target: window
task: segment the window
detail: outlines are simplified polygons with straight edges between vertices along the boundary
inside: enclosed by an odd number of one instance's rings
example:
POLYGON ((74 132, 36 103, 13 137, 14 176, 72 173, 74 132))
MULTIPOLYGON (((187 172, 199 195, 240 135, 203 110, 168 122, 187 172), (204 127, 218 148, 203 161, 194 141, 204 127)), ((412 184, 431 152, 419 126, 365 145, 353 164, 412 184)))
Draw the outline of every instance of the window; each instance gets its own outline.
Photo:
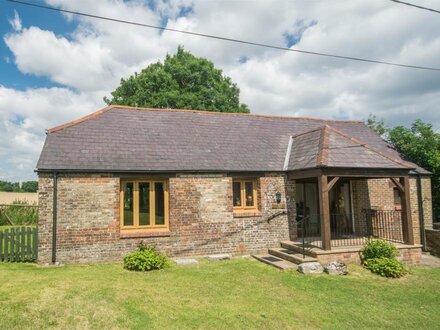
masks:
POLYGON ((120 198, 121 202, 121 229, 125 230, 136 229, 162 229, 168 227, 168 191, 166 181, 154 180, 123 180, 121 184, 120 198))
POLYGON ((256 209, 257 207, 256 180, 242 179, 238 180, 234 179, 233 182, 233 202, 234 210, 243 210, 256 209))
POLYGON ((393 190, 393 195, 394 205, 396 210, 400 210, 401 208, 401 198, 399 189, 396 187, 394 187, 393 190))

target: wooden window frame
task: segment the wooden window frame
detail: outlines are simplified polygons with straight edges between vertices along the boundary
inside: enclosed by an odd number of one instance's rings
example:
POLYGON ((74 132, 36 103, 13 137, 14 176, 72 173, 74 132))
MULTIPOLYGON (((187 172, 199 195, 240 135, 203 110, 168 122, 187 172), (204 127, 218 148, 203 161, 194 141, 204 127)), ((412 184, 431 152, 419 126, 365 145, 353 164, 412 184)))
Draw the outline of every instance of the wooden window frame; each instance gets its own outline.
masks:
POLYGON ((168 181, 161 179, 125 179, 120 181, 120 231, 129 231, 133 230, 140 231, 140 230, 145 231, 165 230, 169 228, 169 202, 168 181), (139 225, 139 183, 148 183, 150 196, 149 195, 150 225, 139 225), (124 194, 123 185, 127 183, 133 183, 133 226, 124 226, 124 194), (164 224, 156 225, 155 212, 156 201, 155 196, 155 183, 162 183, 164 191, 164 224))
POLYGON ((402 210, 402 203, 401 205, 402 199, 401 194, 399 189, 395 186, 394 186, 392 190, 393 194, 393 205, 395 210, 398 211, 402 210), (396 203, 396 198, 395 200, 396 194, 397 191, 399 202, 400 203, 396 203))
POLYGON ((232 183, 233 186, 235 182, 239 182, 240 184, 240 193, 242 205, 240 206, 233 206, 233 210, 236 211, 249 211, 256 210, 258 209, 257 190, 257 181, 258 180, 254 179, 233 178, 232 183), (253 197, 254 205, 250 206, 246 206, 246 202, 245 185, 246 182, 251 182, 253 185, 253 197))

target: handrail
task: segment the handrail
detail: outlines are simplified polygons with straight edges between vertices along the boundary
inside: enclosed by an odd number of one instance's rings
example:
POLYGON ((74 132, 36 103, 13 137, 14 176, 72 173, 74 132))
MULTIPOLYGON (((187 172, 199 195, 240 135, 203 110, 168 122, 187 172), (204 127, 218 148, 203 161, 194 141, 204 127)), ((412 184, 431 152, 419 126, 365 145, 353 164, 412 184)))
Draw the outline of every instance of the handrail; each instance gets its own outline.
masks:
MULTIPOLYGON (((298 224, 302 225, 301 226, 301 233, 302 251, 303 259, 305 259, 305 227, 304 225, 307 220, 310 219, 310 215, 306 216, 302 216, 301 220, 297 215, 297 223, 296 221, 297 229, 298 229, 298 224)), ((298 230, 297 231, 297 236, 298 234, 298 230)))

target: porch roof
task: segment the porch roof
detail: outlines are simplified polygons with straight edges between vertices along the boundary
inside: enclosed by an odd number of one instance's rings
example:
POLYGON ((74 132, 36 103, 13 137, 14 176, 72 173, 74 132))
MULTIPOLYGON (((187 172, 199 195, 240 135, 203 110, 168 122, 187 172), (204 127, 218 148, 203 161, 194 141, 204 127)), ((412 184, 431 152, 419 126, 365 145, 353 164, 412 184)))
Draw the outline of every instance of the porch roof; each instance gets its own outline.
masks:
POLYGON ((292 136, 292 145, 286 169, 291 171, 325 167, 328 168, 349 168, 354 169, 358 168, 412 170, 416 168, 415 165, 404 161, 399 157, 385 153, 356 138, 328 125, 326 125, 292 136))

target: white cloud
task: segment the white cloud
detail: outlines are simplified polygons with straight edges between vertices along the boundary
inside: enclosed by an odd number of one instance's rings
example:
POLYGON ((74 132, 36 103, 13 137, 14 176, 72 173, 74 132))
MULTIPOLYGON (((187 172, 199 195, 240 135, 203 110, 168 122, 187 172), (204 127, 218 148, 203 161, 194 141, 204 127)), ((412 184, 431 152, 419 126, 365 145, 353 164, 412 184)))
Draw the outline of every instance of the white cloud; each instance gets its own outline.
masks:
POLYGON ((8 21, 15 32, 16 31, 21 31, 22 29, 22 22, 17 11, 15 9, 14 11, 14 17, 13 19, 9 19, 8 21))
MULTIPOLYGON (((366 118, 370 112, 392 124, 407 124, 419 117, 440 127, 440 116, 438 109, 440 94, 440 73, 397 68, 280 51, 150 29, 65 14, 66 19, 78 23, 77 28, 70 35, 58 35, 57 31, 45 30, 26 21, 27 28, 22 28, 20 17, 16 13, 12 31, 3 38, 14 55, 16 64, 21 72, 45 77, 66 87, 20 91, 0 88, 0 106, 1 127, 11 142, 0 144, 0 152, 13 154, 11 150, 20 150, 20 162, 31 158, 34 165, 44 138, 43 129, 81 116, 102 106, 102 96, 107 95, 118 85, 121 77, 126 77, 171 53, 181 44, 196 55, 210 59, 237 83, 241 90, 241 100, 249 105, 253 113, 338 118, 366 118), (245 57, 247 61, 240 63, 239 59, 245 57)), ((440 67, 440 21, 431 13, 384 1, 367 2, 343 0, 330 4, 326 1, 208 1, 196 0, 157 1, 152 5, 140 0, 127 2, 112 0, 90 1, 46 0, 51 6, 155 25, 165 24, 169 27, 276 45, 285 46, 285 34, 294 35, 299 39, 294 48, 427 66, 440 67)), ((426 0, 421 5, 434 6, 433 2, 426 0)))
POLYGON ((23 91, 14 90, 0 85, 0 158, 2 162, 0 172, 0 179, 17 180, 35 179, 34 169, 45 138, 45 130, 52 127, 85 115, 103 106, 102 101, 95 95, 90 95, 82 93, 76 93, 66 88, 48 88, 30 89, 23 91))

